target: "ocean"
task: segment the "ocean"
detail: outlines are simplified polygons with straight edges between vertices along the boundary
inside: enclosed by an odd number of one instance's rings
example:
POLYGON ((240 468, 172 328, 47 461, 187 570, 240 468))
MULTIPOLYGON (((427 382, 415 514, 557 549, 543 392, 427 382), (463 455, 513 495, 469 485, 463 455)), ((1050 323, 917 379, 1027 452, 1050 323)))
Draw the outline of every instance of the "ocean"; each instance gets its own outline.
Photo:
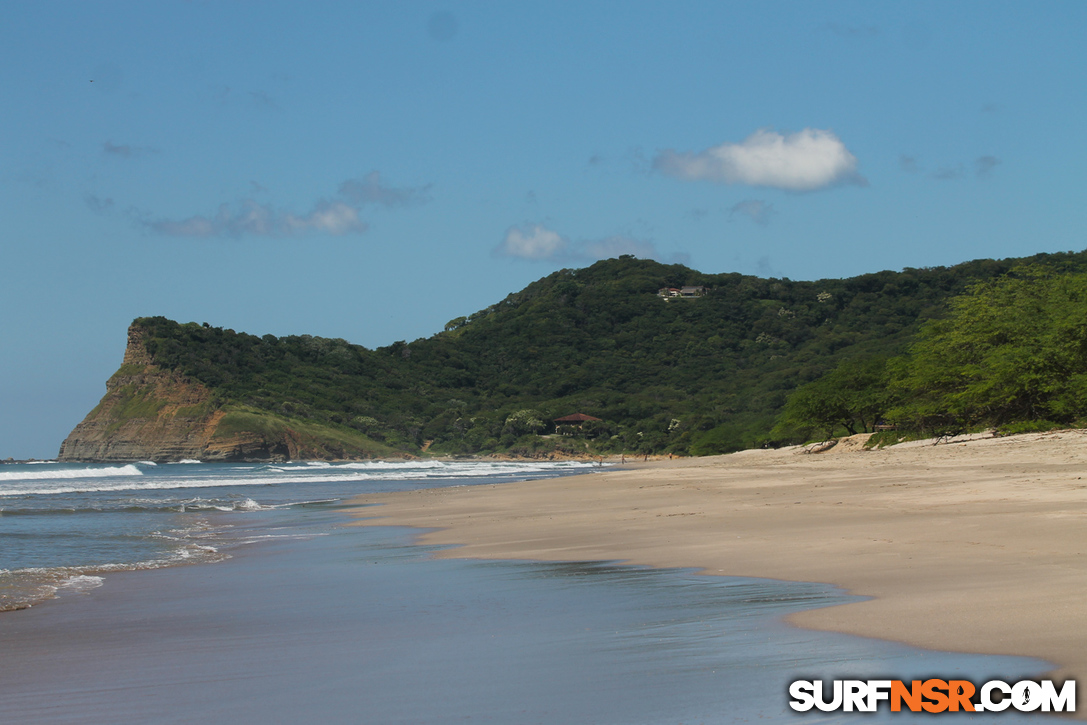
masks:
MULTIPOLYGON (((793 713, 788 707, 787 684, 795 679, 956 677, 976 681, 1037 677, 1050 667, 1036 660, 927 651, 888 642, 796 629, 781 620, 791 612, 856 600, 827 584, 703 576, 687 570, 658 570, 606 562, 549 562, 437 559, 404 528, 350 526, 345 501, 358 494, 438 486, 490 484, 592 471, 590 464, 564 462, 518 463, 466 461, 255 464, 10 464, 0 467, 0 607, 0 698, 0 722, 71 723, 727 723, 755 721, 925 720, 908 714, 793 713)), ((1011 723, 1032 718, 1005 713, 946 716, 1011 723)))
POLYGON ((575 462, 510 463, 500 462, 391 462, 373 461, 342 463, 212 464, 190 461, 158 465, 148 462, 97 465, 43 462, 0 465, 0 610, 18 608, 71 589, 85 590, 100 584, 105 573, 223 560, 234 547, 255 541, 252 537, 238 539, 238 515, 332 505, 358 494, 395 491, 434 486, 467 485, 581 473, 592 469, 591 464, 575 462))

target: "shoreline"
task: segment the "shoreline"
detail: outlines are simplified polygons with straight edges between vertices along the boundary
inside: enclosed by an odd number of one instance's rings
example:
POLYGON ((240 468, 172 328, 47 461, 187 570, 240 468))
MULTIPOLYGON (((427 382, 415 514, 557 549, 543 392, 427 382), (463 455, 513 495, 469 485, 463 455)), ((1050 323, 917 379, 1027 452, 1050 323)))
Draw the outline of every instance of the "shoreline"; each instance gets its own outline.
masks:
POLYGON ((816 455, 800 449, 760 450, 612 468, 592 474, 487 486, 362 495, 353 499, 355 524, 420 528, 418 543, 458 547, 435 553, 440 558, 527 559, 550 561, 612 561, 663 568, 694 568, 705 574, 830 583, 869 600, 793 614, 787 620, 798 626, 895 641, 934 650, 1034 657, 1055 664, 1054 679, 1079 678, 1087 673, 1087 536, 1087 431, 1067 430, 928 445, 914 443, 865 452, 856 436, 816 455))
MULTIPOLYGON (((115 458, 104 458, 0 459, 0 464, 22 464, 45 463, 105 465, 130 464, 150 462, 156 465, 189 462, 230 465, 239 464, 283 464, 321 462, 328 463, 390 462, 469 462, 473 461, 492 462, 522 462, 526 463, 543 462, 625 463, 632 466, 637 463, 653 463, 673 459, 670 454, 645 454, 623 453, 595 454, 562 454, 555 452, 542 453, 536 456, 522 456, 497 453, 455 454, 430 454, 425 452, 420 455, 410 455, 360 458, 322 458, 318 457, 278 458, 248 458, 201 460, 188 458, 166 459, 156 459, 152 456, 115 458)), ((677 456, 674 460, 694 460, 690 456, 677 456)))
MULTIPOLYGON (((413 544, 414 531, 399 528, 347 529, 344 511, 332 508, 315 517, 277 514, 252 526, 251 533, 280 533, 239 548, 233 558, 211 567, 182 567, 119 574, 87 596, 72 594, 0 622, 0 721, 44 723, 103 722, 126 725, 160 722, 256 723, 279 722, 499 723, 518 722, 732 722, 736 719, 791 721, 783 697, 790 674, 788 657, 774 656, 786 647, 887 661, 904 661, 914 674, 930 671, 926 663, 950 662, 969 670, 976 658, 903 653, 881 642, 853 642, 816 632, 799 633, 781 624, 780 613, 842 598, 824 586, 719 580, 716 587, 686 573, 590 563, 433 561, 429 550, 413 544)), ((1014 662, 1015 673, 1031 673, 1031 662, 1014 662)))
POLYGON ((501 476, 525 477, 549 470, 589 470, 585 463, 554 462, 508 465, 498 462, 442 464, 378 461, 364 465, 300 463, 288 466, 242 465, 218 462, 198 465, 118 464, 63 464, 53 461, 41 466, 14 466, 12 471, 0 470, 0 512, 12 544, 0 568, 0 615, 33 607, 71 591, 88 591, 100 585, 103 579, 121 571, 155 569, 212 562, 230 557, 220 547, 232 546, 229 532, 235 527, 220 516, 351 498, 365 485, 367 490, 457 484, 501 469, 501 476), (100 542, 89 549, 84 545, 87 540, 100 542), (254 488, 249 483, 256 476, 258 487, 254 488))

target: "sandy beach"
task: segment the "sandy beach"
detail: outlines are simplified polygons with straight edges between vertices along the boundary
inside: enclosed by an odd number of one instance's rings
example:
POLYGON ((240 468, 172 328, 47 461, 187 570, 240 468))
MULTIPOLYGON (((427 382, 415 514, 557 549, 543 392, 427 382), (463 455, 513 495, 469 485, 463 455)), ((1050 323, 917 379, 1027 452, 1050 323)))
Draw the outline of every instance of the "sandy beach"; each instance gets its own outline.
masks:
POLYGON ((863 450, 858 436, 816 455, 797 448, 668 461, 580 476, 488 486, 436 489, 357 497, 358 510, 359 525, 399 525, 422 528, 421 543, 454 546, 438 556, 490 559, 609 560, 656 567, 697 567, 710 574, 832 583, 871 600, 799 613, 789 618, 795 625, 899 641, 931 649, 1035 657, 1054 663, 1056 678, 1081 678, 1087 671, 1087 433, 1077 430, 940 443, 909 443, 881 450, 863 450))

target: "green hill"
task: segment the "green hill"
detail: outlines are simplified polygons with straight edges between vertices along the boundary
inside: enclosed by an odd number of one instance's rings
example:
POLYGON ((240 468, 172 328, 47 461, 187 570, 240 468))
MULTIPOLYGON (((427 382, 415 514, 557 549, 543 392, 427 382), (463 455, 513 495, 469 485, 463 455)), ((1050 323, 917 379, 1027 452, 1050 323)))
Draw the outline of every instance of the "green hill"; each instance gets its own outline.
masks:
MULTIPOLYGON (((260 337, 195 323, 180 324, 161 317, 138 318, 133 324, 153 365, 199 383, 211 391, 212 405, 269 420, 304 422, 341 437, 359 437, 371 449, 452 454, 500 452, 525 455, 624 452, 707 454, 766 444, 796 433, 772 432, 791 392, 831 371, 844 360, 899 356, 925 321, 947 315, 949 300, 979 281, 996 279, 1025 262, 1053 270, 1087 272, 1087 252, 1035 256, 1028 259, 980 260, 949 267, 910 269, 811 282, 703 272, 626 256, 552 274, 484 310, 451 321, 441 334, 371 350, 339 340, 307 336, 260 337), (601 419, 576 427, 553 425, 552 419, 579 412, 601 419), (700 286, 703 294, 690 298, 661 298, 658 289, 700 286)), ((233 425, 249 419, 235 414, 233 425)))

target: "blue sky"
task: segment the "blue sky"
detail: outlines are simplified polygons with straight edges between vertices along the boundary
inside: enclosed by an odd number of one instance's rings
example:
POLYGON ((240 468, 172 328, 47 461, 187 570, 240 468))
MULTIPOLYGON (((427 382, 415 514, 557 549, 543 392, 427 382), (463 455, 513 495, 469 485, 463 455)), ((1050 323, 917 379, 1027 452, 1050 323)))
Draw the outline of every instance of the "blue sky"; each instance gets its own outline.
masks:
POLYGON ((1083 195, 1087 3, 717 2, 306 2, 9 2, 0 25, 0 235, 4 275, 0 293, 0 457, 53 457, 63 437, 99 399, 123 352, 126 326, 137 316, 160 315, 258 333, 336 336, 371 347, 433 335, 450 319, 481 309, 551 271, 627 252, 702 269, 810 279, 1084 248, 1087 208, 1083 195))

